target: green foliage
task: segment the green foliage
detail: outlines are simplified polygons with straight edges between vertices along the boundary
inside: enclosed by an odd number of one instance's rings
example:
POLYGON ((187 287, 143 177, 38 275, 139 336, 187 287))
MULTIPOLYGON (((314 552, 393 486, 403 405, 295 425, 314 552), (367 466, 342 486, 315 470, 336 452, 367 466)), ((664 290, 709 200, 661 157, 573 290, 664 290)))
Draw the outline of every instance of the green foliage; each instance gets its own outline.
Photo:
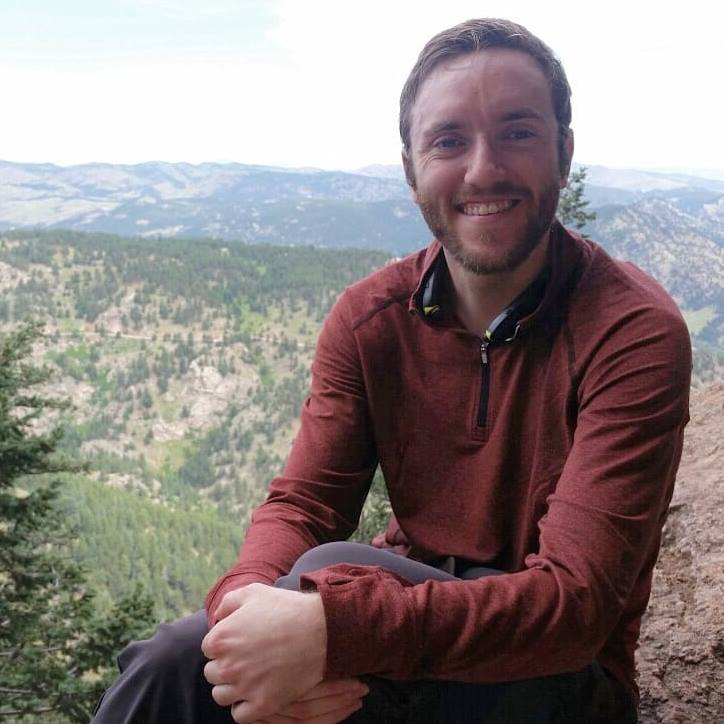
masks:
POLYGON ((350 539, 359 542, 369 544, 375 536, 385 531, 391 512, 391 507, 384 478, 379 467, 375 475, 362 511, 358 528, 350 539))
MULTIPOLYGON (((388 257, 384 252, 342 249, 319 250, 312 247, 291 248, 260 244, 255 245, 194 239, 130 239, 107 234, 35 230, 12 232, 11 239, 20 243, 6 245, 1 254, 3 260, 22 270, 68 255, 76 272, 62 280, 63 302, 69 305, 77 318, 94 323, 111 303, 120 304, 128 290, 141 286, 125 308, 125 325, 128 331, 135 331, 159 318, 169 318, 182 327, 201 322, 209 309, 221 310, 232 320, 239 331, 254 332, 273 305, 284 299, 307 305, 310 316, 317 317, 325 312, 343 286, 384 263, 388 257)), ((59 312, 58 300, 53 296, 57 286, 39 278, 17 285, 14 296, 13 317, 17 321, 31 314, 40 317, 58 318, 59 312)))
POLYGON ((562 191, 559 200, 557 215, 562 224, 580 230, 584 228, 589 221, 595 220, 597 214, 586 210, 589 203, 585 196, 585 181, 587 173, 586 167, 582 167, 570 173, 566 188, 562 191))
POLYGON ((125 597, 138 581, 151 598, 159 619, 170 620, 199 609, 206 593, 218 576, 234 562, 243 534, 242 522, 248 520, 248 515, 231 515, 215 509, 212 505, 197 498, 171 504, 125 490, 112 488, 83 476, 73 476, 65 485, 59 503, 67 520, 84 533, 76 543, 75 553, 88 572, 88 578, 98 590, 97 606, 108 611, 114 602, 125 597))
POLYGON ((70 549, 70 535, 56 506, 59 488, 58 474, 78 471, 80 466, 56 452, 62 430, 52 422, 52 412, 68 406, 64 402, 47 398, 37 389, 49 380, 49 370, 33 366, 28 360, 41 330, 37 324, 28 324, 0 338, 0 718, 18 718, 51 714, 74 721, 87 721, 93 706, 114 668, 112 653, 145 630, 152 616, 149 602, 139 590, 119 602, 106 616, 94 608, 94 592, 88 588, 84 572, 73 560, 70 549))
MULTIPOLYGON (((95 474, 67 476, 48 509, 74 531, 72 546, 65 528, 52 547, 70 563, 70 555, 87 571, 79 574, 79 591, 88 592, 88 621, 102 621, 118 608, 141 582, 160 618, 171 619, 199 608, 210 585, 234 560, 252 507, 262 499, 268 482, 281 468, 309 384, 309 364, 320 323, 343 288, 388 261, 388 255, 376 251, 277 247, 196 240, 127 239, 103 234, 31 230, 0 233, 0 261, 17 270, 17 285, 10 279, 5 307, 0 299, 0 332, 30 314, 45 320, 50 333, 38 345, 38 358, 47 361, 76 407, 56 412, 66 434, 54 443, 67 457, 88 459, 95 474)), ((99 665, 97 672, 78 675, 75 681, 102 683, 105 669, 99 665)), ((77 653, 90 635, 83 632, 73 644, 77 653)))

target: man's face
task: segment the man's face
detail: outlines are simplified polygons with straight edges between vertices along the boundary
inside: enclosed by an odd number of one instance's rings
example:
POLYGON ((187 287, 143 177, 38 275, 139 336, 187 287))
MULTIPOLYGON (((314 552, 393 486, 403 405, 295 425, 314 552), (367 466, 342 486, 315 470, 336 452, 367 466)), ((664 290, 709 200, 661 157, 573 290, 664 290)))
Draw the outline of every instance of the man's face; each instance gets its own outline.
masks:
POLYGON ((572 149, 572 138, 566 142, 567 158, 559 160, 558 127, 552 104, 549 83, 535 60, 523 52, 496 48, 453 58, 437 66, 423 83, 411 112, 410 151, 402 154, 415 200, 432 232, 461 267, 478 274, 509 272, 521 265, 546 236, 556 210, 560 189, 565 186, 568 163, 572 149))

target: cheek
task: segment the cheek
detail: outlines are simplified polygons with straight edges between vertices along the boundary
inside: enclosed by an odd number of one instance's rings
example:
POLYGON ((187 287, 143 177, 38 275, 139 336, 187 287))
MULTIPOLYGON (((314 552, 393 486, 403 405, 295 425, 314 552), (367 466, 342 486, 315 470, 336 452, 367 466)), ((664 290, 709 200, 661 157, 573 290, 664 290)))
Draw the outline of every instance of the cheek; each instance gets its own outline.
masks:
POLYGON ((416 179, 416 188, 418 196, 428 200, 432 200, 441 199, 453 195, 461 182, 458 175, 455 170, 449 167, 435 167, 432 165, 426 168, 421 165, 418 169, 416 179))

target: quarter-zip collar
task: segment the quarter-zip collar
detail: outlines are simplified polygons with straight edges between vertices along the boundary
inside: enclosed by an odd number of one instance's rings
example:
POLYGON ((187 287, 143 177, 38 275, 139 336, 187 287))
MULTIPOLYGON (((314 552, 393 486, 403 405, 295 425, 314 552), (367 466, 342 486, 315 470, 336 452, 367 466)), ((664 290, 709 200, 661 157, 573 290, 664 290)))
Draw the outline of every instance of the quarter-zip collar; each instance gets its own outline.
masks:
MULTIPOLYGON (((530 325, 554 306, 561 291, 575 281, 580 260, 584 253, 577 244, 571 233, 556 220, 551 228, 546 263, 543 271, 491 324, 485 335, 497 339, 511 339, 530 325)), ((426 252, 421 277, 409 303, 409 312, 418 314, 428 323, 437 323, 452 317, 450 286, 451 282, 442 246, 438 240, 433 240, 426 252)))

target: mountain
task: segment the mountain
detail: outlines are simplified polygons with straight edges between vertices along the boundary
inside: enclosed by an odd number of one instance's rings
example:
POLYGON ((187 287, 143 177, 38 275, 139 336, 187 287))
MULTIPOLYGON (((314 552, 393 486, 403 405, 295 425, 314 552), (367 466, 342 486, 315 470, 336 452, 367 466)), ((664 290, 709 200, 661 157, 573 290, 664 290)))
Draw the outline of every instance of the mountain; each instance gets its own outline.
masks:
MULTIPOLYGON (((399 254, 424 244, 429 235, 412 201, 400 166, 370 166, 351 172, 276 168, 229 163, 177 164, 156 162, 133 165, 90 164, 68 167, 0 162, 0 229, 24 227, 65 228, 151 237, 204 237, 283 244, 380 248, 399 254)), ((592 167, 588 171, 587 196, 593 209, 612 204, 630 204, 655 195, 692 214, 704 205, 719 206, 720 220, 724 181, 685 176, 592 167)))
POLYGON ((587 226, 587 233, 601 243, 614 257, 633 261, 657 279, 672 295, 684 312, 698 341, 724 348, 724 229, 721 222, 722 203, 713 205, 707 212, 701 210, 708 205, 704 203, 692 213, 685 211, 672 198, 647 197, 633 204, 625 206, 607 206, 597 210, 597 218, 587 226))
POLYGON ((282 244, 410 249, 427 236, 403 180, 341 172, 281 169, 237 164, 184 164, 148 163, 132 166, 93 164, 71 167, 0 162, 0 228, 26 227, 63 228, 154 237, 207 237, 282 244))
POLYGON ((724 193, 724 181, 721 177, 713 178, 677 172, 670 172, 630 169, 616 169, 598 165, 591 165, 587 167, 587 181, 592 185, 602 187, 619 189, 634 192, 666 191, 679 188, 700 188, 719 193, 724 193))
MULTIPOLYGON (((155 162, 133 165, 90 164, 71 167, 0 162, 0 229, 24 227, 59 228, 153 238, 212 238, 243 242, 331 248, 348 247, 379 249, 400 256, 428 242, 429 233, 410 197, 400 166, 370 166, 351 172, 277 168, 230 163, 176 164, 155 162)), ((599 218, 584 231, 604 244, 615 256, 635 262, 662 282, 683 308, 700 343, 724 348, 724 305, 722 284, 724 264, 724 181, 675 173, 614 169, 594 165, 588 169, 586 196, 599 218)))

